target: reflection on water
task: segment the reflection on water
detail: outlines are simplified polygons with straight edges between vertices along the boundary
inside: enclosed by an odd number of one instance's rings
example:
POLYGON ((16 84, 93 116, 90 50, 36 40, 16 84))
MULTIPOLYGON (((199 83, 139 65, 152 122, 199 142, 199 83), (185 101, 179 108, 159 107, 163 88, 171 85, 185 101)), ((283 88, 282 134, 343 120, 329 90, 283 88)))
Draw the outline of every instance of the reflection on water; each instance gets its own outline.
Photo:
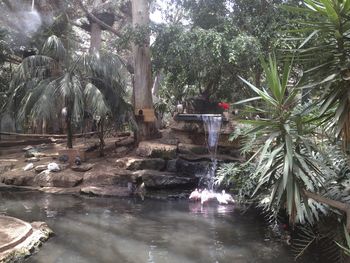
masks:
POLYGON ((253 216, 243 216, 234 210, 234 206, 222 206, 211 204, 203 206, 199 203, 189 203, 185 201, 164 202, 147 200, 143 201, 127 199, 123 200, 111 198, 96 198, 48 195, 34 192, 0 192, 0 213, 17 217, 29 221, 46 221, 56 234, 52 239, 45 243, 39 253, 29 258, 27 262, 46 263, 95 262, 132 263, 146 262, 153 263, 209 263, 287 262, 293 262, 285 249, 279 243, 271 242, 264 242, 263 228, 253 216))

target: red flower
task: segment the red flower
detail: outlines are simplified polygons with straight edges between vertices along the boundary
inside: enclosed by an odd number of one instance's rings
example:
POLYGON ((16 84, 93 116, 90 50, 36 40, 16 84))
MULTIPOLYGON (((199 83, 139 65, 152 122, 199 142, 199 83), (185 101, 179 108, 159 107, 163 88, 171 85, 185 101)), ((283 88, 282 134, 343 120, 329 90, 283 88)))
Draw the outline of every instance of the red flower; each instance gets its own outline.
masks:
POLYGON ((218 105, 219 107, 225 110, 228 110, 230 107, 231 106, 227 103, 223 102, 219 102, 218 105))

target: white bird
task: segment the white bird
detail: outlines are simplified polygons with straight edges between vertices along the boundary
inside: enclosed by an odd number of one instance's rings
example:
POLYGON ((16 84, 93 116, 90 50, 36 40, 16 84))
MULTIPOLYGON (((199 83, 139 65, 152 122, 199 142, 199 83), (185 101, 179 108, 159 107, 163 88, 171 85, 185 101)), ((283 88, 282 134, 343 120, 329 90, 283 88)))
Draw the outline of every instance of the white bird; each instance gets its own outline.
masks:
POLYGON ((225 190, 222 190, 222 194, 221 194, 223 198, 223 199, 227 201, 227 203, 235 203, 235 201, 231 195, 226 193, 225 194, 225 190))
POLYGON ((203 204, 211 200, 211 199, 215 199, 216 198, 216 194, 211 191, 209 191, 206 189, 204 189, 201 194, 201 204, 203 204))
POLYGON ((201 198, 201 193, 202 192, 198 191, 198 189, 196 189, 192 192, 191 193, 189 197, 190 200, 200 200, 201 198))
POLYGON ((61 170, 58 164, 53 162, 51 163, 49 163, 47 167, 50 172, 56 172, 61 170))
POLYGON ((221 204, 228 204, 228 202, 223 194, 218 193, 217 195, 216 193, 216 198, 220 205, 221 204))

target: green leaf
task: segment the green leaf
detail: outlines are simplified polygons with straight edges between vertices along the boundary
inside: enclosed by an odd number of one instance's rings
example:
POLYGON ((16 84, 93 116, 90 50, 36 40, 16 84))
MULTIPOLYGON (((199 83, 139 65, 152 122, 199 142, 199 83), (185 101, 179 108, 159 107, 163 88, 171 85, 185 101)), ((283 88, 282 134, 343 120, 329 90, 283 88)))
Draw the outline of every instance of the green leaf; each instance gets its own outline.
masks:
POLYGON ((248 102, 259 100, 261 99, 260 95, 259 97, 255 97, 239 101, 232 104, 233 105, 237 105, 244 104, 248 102))
POLYGON ((286 187, 288 180, 290 172, 289 165, 290 167, 289 163, 289 159, 287 155, 286 155, 284 159, 284 163, 283 176, 283 189, 286 189, 286 187))
POLYGON ((264 100, 270 104, 277 106, 278 105, 277 101, 274 100, 269 94, 265 93, 244 79, 240 77, 239 78, 245 83, 256 93, 264 100))
POLYGON ((289 169, 292 173, 293 167, 293 158, 294 154, 293 149, 293 144, 291 136, 288 134, 285 135, 286 149, 286 155, 288 159, 289 167, 289 169))
POLYGON ((320 30, 315 30, 299 45, 298 49, 300 49, 311 40, 312 36, 313 37, 318 33, 319 33, 320 30))

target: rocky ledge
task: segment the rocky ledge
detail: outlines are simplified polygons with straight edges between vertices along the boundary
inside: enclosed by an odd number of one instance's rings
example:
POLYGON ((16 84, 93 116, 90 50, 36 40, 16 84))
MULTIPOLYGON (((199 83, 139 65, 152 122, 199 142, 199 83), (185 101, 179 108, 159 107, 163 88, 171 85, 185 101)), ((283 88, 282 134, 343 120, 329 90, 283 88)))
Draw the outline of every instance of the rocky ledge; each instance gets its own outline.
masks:
POLYGON ((20 262, 29 256, 37 251, 42 244, 44 242, 53 234, 52 230, 48 227, 46 223, 42 222, 34 222, 30 224, 26 222, 16 218, 5 216, 0 216, 0 263, 20 262))

